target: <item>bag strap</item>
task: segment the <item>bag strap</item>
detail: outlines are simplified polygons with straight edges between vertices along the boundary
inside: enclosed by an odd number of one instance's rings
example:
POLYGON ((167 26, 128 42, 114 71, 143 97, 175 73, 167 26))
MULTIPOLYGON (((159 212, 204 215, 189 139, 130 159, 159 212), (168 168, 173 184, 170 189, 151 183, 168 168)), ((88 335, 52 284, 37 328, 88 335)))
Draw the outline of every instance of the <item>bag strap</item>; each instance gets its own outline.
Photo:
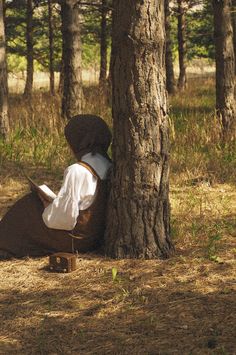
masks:
POLYGON ((87 162, 79 161, 78 160, 78 164, 84 167, 89 171, 90 171, 92 175, 96 177, 100 180, 101 180, 99 176, 96 171, 95 171, 93 167, 90 166, 87 162))

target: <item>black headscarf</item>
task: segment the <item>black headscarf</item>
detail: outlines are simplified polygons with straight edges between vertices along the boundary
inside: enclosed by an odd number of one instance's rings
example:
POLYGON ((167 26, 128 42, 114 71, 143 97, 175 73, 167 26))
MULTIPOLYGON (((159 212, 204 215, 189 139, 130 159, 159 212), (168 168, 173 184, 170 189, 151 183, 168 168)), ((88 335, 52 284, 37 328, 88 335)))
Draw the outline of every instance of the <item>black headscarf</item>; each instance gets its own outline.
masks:
POLYGON ((64 131, 66 139, 71 148, 79 161, 84 154, 90 153, 94 154, 99 153, 105 157, 110 160, 107 154, 107 151, 111 142, 111 133, 107 125, 103 119, 98 116, 86 114, 81 115, 83 114, 72 117, 69 121, 66 126, 64 131))

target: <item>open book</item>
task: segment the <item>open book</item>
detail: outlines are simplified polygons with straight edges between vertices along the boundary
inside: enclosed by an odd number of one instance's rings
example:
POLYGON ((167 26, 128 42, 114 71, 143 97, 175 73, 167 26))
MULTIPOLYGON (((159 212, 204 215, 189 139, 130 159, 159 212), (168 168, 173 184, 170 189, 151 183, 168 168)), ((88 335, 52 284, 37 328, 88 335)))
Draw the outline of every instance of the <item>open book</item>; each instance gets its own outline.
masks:
POLYGON ((56 194, 46 185, 44 184, 39 186, 29 177, 25 174, 25 176, 27 179, 30 185, 31 191, 35 191, 36 193, 41 195, 43 198, 49 202, 51 202, 56 198, 56 194))

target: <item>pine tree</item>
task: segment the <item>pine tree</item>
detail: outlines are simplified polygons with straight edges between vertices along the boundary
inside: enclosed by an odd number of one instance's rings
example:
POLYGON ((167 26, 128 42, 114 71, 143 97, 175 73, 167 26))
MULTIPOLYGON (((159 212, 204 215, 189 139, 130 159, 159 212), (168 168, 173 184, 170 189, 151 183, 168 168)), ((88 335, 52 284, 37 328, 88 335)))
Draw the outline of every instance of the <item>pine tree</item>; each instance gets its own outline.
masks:
POLYGON ((33 42, 33 1, 31 0, 27 0, 27 4, 26 29, 26 36, 27 56, 27 74, 25 87, 24 92, 24 96, 30 98, 32 94, 33 86, 34 63, 33 42))
POLYGON ((54 49, 54 35, 52 21, 52 0, 48 0, 48 27, 49 45, 49 64, 50 82, 50 92, 53 96, 55 92, 54 81, 54 53, 53 55, 54 49))
POLYGON ((165 0, 165 20, 166 40, 166 55, 165 59, 166 65, 166 87, 169 94, 173 94, 175 91, 175 81, 174 74, 173 61, 172 50, 171 35, 170 14, 169 4, 169 0, 165 0))
POLYGON ((224 1, 213 0, 214 20, 214 27, 216 59, 216 107, 217 113, 221 120, 223 129, 223 140, 234 139, 236 135, 236 113, 235 90, 235 63, 233 41, 233 30, 231 20, 231 7, 232 5, 231 0, 222 0, 224 1))
POLYGON ((5 32, 4 23, 3 4, 2 0, 0 0, 0 134, 3 138, 7 138, 9 131, 9 126, 8 103, 8 95, 7 74, 6 53, 5 32))
POLYGON ((82 88, 82 80, 81 57, 80 21, 80 14, 78 0, 64 0, 61 5, 62 24, 63 46, 63 86, 62 109, 62 116, 69 119, 75 115, 81 113, 82 107, 82 99, 83 95, 82 88))
POLYGON ((167 110, 165 82, 165 31, 164 0, 155 0, 151 2, 147 0, 128 1, 118 0, 113 3, 113 19, 112 42, 113 59, 112 64, 113 98, 113 163, 112 187, 109 204, 107 229, 106 234, 106 253, 110 256, 120 258, 128 257, 133 258, 164 258, 170 256, 174 250, 170 238, 169 172, 169 132, 167 110))
POLYGON ((186 61, 187 60, 186 53, 186 5, 185 0, 177 0, 178 4, 178 43, 179 65, 179 70, 178 87, 181 91, 182 90, 186 87, 187 82, 186 67, 187 66, 186 61))
POLYGON ((100 44, 100 71, 99 82, 102 87, 105 83, 106 81, 107 71, 107 19, 108 5, 108 1, 106 0, 102 0, 101 9, 101 25, 100 44))

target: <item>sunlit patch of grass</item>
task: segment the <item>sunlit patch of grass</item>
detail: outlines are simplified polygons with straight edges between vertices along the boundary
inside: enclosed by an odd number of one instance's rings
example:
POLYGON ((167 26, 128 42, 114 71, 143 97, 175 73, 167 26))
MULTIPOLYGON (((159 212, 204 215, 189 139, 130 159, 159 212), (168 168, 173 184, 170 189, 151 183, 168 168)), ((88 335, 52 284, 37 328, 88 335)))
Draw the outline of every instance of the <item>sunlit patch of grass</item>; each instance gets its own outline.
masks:
MULTIPOLYGON (((16 95, 12 95, 10 98, 11 131, 7 143, 0 139, 0 166, 5 162, 10 161, 19 164, 29 164, 37 166, 39 165, 44 166, 51 170, 70 164, 73 160, 64 137, 64 127, 66 123, 61 117, 60 112, 60 99, 59 94, 52 98, 48 93, 38 92, 33 95, 32 101, 25 100, 22 96, 16 95)), ((97 86, 89 88, 85 88, 85 93, 84 112, 99 115, 104 118, 111 128, 111 109, 108 107, 107 100, 97 86)))
POLYGON ((212 187, 203 182, 197 186, 193 186, 171 187, 171 195, 172 215, 171 221, 172 231, 172 237, 178 247, 182 250, 192 250, 193 255, 215 261, 233 258, 232 253, 232 248, 227 247, 230 243, 233 245, 236 234, 236 220, 235 216, 236 206, 236 192, 234 186, 230 185, 215 185, 212 187))
POLYGON ((52 169, 56 166, 65 164, 66 157, 68 156, 67 146, 62 134, 60 135, 51 135, 46 129, 42 131, 34 128, 26 128, 20 131, 17 129, 11 133, 7 142, 0 141, 1 160, 12 161, 17 164, 26 163, 24 164, 30 163, 34 165, 40 164, 52 169))
POLYGON ((185 183, 187 178, 192 178, 201 175, 214 177, 214 179, 221 181, 235 181, 236 163, 236 142, 230 142, 227 144, 223 144, 220 139, 221 129, 220 123, 215 113, 215 92, 213 79, 208 79, 194 78, 189 83, 188 89, 184 92, 178 93, 174 96, 170 97, 171 138, 172 148, 171 161, 173 177, 176 181, 185 183))
MULTIPOLYGON (((211 179, 225 182, 234 181, 236 169, 236 142, 222 144, 220 138, 221 127, 218 119, 215 114, 215 91, 213 78, 190 78, 187 90, 170 97, 171 146, 171 165, 173 182, 184 183, 188 180, 201 175, 211 177, 211 179)), ((48 93, 36 92, 31 102, 18 95, 12 95, 10 99, 11 131, 8 143, 0 141, 0 164, 9 161, 36 165, 40 164, 52 170, 58 167, 63 166, 71 162, 71 156, 67 149, 63 133, 65 123, 60 115, 60 96, 51 97, 48 93)), ((84 87, 84 112, 96 114, 104 118, 112 130, 111 109, 110 105, 111 101, 110 91, 106 88, 106 94, 97 86, 84 87)))

